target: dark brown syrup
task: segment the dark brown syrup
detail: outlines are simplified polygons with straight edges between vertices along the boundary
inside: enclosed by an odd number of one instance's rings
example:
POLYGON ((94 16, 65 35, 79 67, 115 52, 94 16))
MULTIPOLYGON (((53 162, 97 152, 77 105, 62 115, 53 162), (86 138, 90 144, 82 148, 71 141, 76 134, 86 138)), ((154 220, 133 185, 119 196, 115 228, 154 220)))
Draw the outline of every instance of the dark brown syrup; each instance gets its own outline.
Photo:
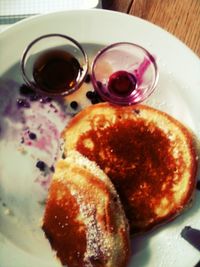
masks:
POLYGON ((82 69, 77 59, 70 53, 63 50, 53 49, 54 50, 49 50, 40 55, 33 66, 33 76, 36 83, 39 88, 40 89, 50 93, 60 93, 68 91, 72 89, 77 83, 77 81, 81 73, 82 69))
MULTIPOLYGON (((174 170, 178 168, 181 177, 185 164, 181 156, 178 161, 174 160, 170 152, 171 144, 169 140, 159 128, 155 128, 152 124, 147 126, 143 120, 138 120, 136 124, 131 120, 120 120, 108 127, 100 126, 110 122, 102 115, 97 116, 92 120, 95 121, 95 126, 81 136, 77 143, 76 148, 79 152, 91 160, 96 162, 106 173, 110 178, 115 186, 120 196, 128 219, 130 223, 131 233, 143 231, 145 227, 151 228, 158 223, 156 215, 154 211, 154 207, 158 206, 164 194, 169 202, 173 201, 173 193, 171 187, 174 182, 174 170), (92 150, 84 145, 86 140, 92 140, 93 146, 92 150), (152 219, 152 223, 146 226, 145 223, 150 221, 152 219), (165 185, 165 190, 162 191, 162 185, 165 185), (154 130, 152 132, 149 130, 152 126, 154 130), (167 181, 165 177, 169 177, 167 181), (145 187, 141 187, 144 183, 145 187)), ((138 114, 138 109, 134 112, 138 114)), ((121 116, 120 111, 118 116, 121 116)), ((174 210, 170 212, 177 212, 174 210)))
POLYGON ((61 182, 53 181, 51 186, 49 195, 50 197, 47 204, 44 218, 44 222, 42 227, 53 249, 55 250, 58 257, 61 261, 63 265, 68 266, 79 267, 84 266, 84 255, 86 251, 87 241, 86 230, 85 226, 81 221, 76 219, 80 211, 79 210, 80 208, 74 196, 70 192, 66 186, 61 182), (62 199, 58 199, 58 195, 62 195, 62 199))

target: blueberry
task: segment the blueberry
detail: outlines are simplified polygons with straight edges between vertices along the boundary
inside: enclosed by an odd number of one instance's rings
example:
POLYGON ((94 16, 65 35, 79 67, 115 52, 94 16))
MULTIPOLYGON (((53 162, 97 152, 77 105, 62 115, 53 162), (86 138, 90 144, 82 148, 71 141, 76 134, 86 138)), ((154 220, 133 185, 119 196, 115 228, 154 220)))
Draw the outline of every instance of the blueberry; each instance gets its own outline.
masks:
POLYGON ((100 103, 100 100, 97 98, 93 98, 92 100, 91 98, 91 103, 94 104, 100 103))
POLYGON ((20 89, 20 94, 26 96, 32 95, 36 93, 32 90, 34 89, 31 89, 28 85, 24 84, 21 85, 19 91, 20 89))
POLYGON ((40 100, 41 103, 48 103, 52 101, 52 98, 50 97, 42 97, 40 100))
POLYGON ((92 104, 96 104, 102 102, 103 102, 103 101, 96 91, 94 91, 93 94, 93 99, 92 97, 91 101, 92 104))
POLYGON ((35 133, 31 132, 29 133, 29 137, 31 140, 35 140, 37 137, 35 133))
POLYGON ((91 80, 90 74, 87 74, 86 78, 85 79, 85 83, 89 83, 91 80))
POLYGON ((55 169, 53 165, 50 167, 50 170, 51 172, 55 172, 55 169))
POLYGON ((72 101, 70 104, 71 108, 75 110, 78 108, 78 104, 77 101, 72 101))
POLYGON ((39 95, 35 94, 31 95, 30 95, 29 99, 31 100, 29 101, 35 102, 33 101, 38 101, 40 97, 39 95))
POLYGON ((91 100, 92 99, 96 96, 95 95, 93 91, 89 91, 86 93, 86 97, 91 100))
POLYGON ((42 161, 38 161, 36 164, 36 167, 41 171, 45 171, 46 167, 46 163, 42 161))
POLYGON ((30 108, 30 103, 25 99, 20 98, 18 99, 17 100, 17 106, 20 108, 30 108))

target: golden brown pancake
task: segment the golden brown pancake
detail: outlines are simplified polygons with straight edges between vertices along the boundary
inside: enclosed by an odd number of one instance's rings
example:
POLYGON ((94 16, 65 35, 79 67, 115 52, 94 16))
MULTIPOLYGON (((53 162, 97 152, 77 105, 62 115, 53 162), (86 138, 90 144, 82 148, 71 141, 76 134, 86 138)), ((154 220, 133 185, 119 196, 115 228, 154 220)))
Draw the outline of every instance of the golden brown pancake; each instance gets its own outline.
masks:
POLYGON ((91 160, 96 162, 100 167, 110 178, 118 192, 125 210, 126 215, 129 221, 132 234, 147 231, 162 223, 169 221, 178 215, 191 201, 196 181, 197 159, 192 135, 190 131, 178 121, 165 113, 150 107, 143 105, 138 105, 127 107, 115 106, 108 103, 101 103, 87 108, 74 117, 64 131, 62 135, 65 141, 65 155, 74 149, 91 160))
POLYGON ((50 188, 44 216, 42 227, 45 233, 62 264, 71 267, 123 267, 127 266, 130 254, 129 229, 125 215, 118 196, 111 182, 102 170, 94 163, 85 158, 77 152, 73 152, 64 160, 60 160, 57 165, 50 188))

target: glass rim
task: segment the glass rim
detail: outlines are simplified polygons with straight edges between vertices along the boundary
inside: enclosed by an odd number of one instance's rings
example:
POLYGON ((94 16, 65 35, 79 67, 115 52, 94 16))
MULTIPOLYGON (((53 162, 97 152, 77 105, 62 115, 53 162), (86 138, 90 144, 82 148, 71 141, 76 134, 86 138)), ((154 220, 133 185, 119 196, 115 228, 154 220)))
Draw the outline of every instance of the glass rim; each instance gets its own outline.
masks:
POLYGON ((89 60, 87 54, 80 43, 78 41, 71 37, 67 35, 59 33, 51 33, 49 34, 41 35, 30 42, 25 48, 23 52, 21 57, 20 64, 22 76, 26 84, 33 89, 38 92, 49 95, 56 96, 65 96, 70 94, 77 90, 80 87, 84 80, 88 72, 89 66, 89 60), (25 62, 27 55, 30 50, 35 44, 43 39, 49 38, 50 37, 60 37, 72 42, 72 43, 76 45, 81 52, 85 61, 84 66, 86 67, 84 68, 83 68, 82 72, 76 85, 72 88, 68 90, 62 92, 56 93, 58 92, 49 92, 40 88, 39 85, 37 88, 37 83, 34 83, 28 78, 26 73, 25 62))

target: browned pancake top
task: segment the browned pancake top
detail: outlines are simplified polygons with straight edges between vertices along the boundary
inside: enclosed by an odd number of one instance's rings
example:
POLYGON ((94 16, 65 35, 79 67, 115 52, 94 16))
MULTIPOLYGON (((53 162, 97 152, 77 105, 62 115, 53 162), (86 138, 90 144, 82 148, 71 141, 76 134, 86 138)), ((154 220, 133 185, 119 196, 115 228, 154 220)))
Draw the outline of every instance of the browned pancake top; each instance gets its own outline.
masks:
POLYGON ((50 242, 52 247, 57 253, 58 259, 59 257, 63 265, 67 265, 75 267, 85 266, 84 265, 83 257, 86 250, 86 228, 84 224, 77 220, 77 217, 79 213, 79 206, 77 202, 75 197, 71 195, 71 194, 67 187, 62 183, 57 181, 53 181, 51 187, 49 194, 50 197, 46 209, 44 220, 43 229, 46 235, 50 242))
POLYGON ((159 204, 163 196, 165 196, 169 205, 173 200, 172 184, 176 183, 175 175, 178 170, 180 178, 184 170, 185 164, 181 154, 176 161, 172 155, 173 144, 166 136, 166 134, 152 123, 146 124, 145 120, 139 118, 135 124, 132 120, 117 120, 113 125, 106 121, 106 117, 97 115, 98 118, 92 117, 95 122, 95 128, 92 124, 90 129, 81 135, 76 145, 76 149, 81 153, 97 163, 106 173, 110 177, 116 188, 120 196, 130 223, 134 221, 134 229, 131 230, 137 232, 144 228, 146 223, 150 228, 156 219, 155 207, 159 204), (86 145, 90 139, 90 146, 86 145), (108 124, 108 127, 102 127, 108 124))
POLYGON ((114 266, 117 261, 119 267, 125 267, 128 261, 130 249, 129 242, 129 230, 125 216, 115 190, 107 176, 100 178, 95 173, 105 175, 93 162, 90 166, 91 169, 86 169, 86 162, 89 166, 89 160, 81 158, 81 166, 74 162, 75 158, 65 160, 60 160, 57 165, 52 182, 51 183, 44 216, 42 227, 52 247, 56 252, 57 256, 63 264, 72 267, 87 267, 92 266, 97 267, 114 266), (91 168, 95 166, 95 170, 91 168))

